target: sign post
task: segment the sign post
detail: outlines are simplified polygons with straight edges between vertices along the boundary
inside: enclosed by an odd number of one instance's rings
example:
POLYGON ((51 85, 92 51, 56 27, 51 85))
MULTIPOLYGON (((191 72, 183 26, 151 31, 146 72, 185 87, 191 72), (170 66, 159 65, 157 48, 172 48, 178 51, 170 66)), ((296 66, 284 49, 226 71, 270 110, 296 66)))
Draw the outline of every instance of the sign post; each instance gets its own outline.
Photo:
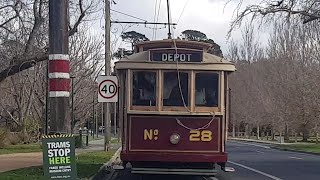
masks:
POLYGON ((118 80, 116 76, 99 76, 98 79, 98 102, 117 102, 118 100, 118 80))
POLYGON ((44 179, 53 179, 57 180, 64 179, 77 179, 77 174, 75 152, 75 138, 71 135, 47 135, 43 137, 42 143, 43 147, 43 163, 44 179))

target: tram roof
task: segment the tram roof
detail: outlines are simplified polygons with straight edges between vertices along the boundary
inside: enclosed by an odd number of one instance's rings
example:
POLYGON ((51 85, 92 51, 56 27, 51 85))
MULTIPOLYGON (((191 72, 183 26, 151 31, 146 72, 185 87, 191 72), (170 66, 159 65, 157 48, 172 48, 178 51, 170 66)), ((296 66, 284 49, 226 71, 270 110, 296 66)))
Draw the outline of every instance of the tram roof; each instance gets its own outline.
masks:
POLYGON ((173 47, 173 39, 167 39, 163 40, 149 41, 140 42, 135 45, 137 49, 135 53, 129 56, 123 58, 116 62, 116 69, 176 69, 176 62, 155 62, 150 60, 150 50, 165 50, 169 48, 173 48, 176 47, 181 50, 194 50, 203 52, 202 58, 202 62, 179 62, 179 68, 183 69, 204 70, 234 71, 236 70, 234 64, 230 61, 228 59, 224 58, 208 53, 207 54, 207 49, 211 47, 211 44, 202 42, 192 41, 179 40, 175 40, 176 46, 173 47), (163 46, 167 44, 169 46, 163 46))
POLYGON ((140 52, 142 48, 153 48, 170 47, 174 48, 174 45, 175 43, 178 48, 182 46, 183 47, 193 49, 198 49, 205 50, 205 51, 213 45, 209 43, 195 41, 191 41, 176 39, 163 39, 163 40, 145 41, 139 42, 135 44, 135 46, 136 52, 140 52))

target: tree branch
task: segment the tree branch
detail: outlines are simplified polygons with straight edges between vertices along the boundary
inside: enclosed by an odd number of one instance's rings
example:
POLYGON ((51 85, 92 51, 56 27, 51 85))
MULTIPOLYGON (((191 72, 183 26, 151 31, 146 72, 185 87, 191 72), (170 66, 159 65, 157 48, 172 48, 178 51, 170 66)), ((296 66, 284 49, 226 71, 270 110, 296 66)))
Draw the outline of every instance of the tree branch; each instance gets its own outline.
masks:
POLYGON ((21 63, 13 65, 5 69, 0 72, 0 82, 1 82, 6 78, 15 74, 19 72, 27 69, 32 67, 38 62, 40 62, 48 59, 48 55, 45 55, 47 54, 36 57, 27 59, 23 61, 18 61, 21 62, 21 63))

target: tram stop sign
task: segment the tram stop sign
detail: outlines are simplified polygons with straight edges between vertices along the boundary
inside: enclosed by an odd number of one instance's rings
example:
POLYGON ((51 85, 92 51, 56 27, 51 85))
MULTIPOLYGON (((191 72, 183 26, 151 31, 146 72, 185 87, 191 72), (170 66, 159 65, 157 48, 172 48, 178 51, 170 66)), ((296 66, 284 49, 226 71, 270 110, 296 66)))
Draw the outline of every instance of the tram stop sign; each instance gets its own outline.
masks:
POLYGON ((98 102, 117 102, 118 100, 118 80, 116 76, 99 76, 98 79, 98 102))
POLYGON ((72 135, 63 134, 61 135, 45 135, 42 137, 43 155, 43 163, 44 179, 48 180, 51 179, 59 180, 68 179, 77 179, 76 159, 75 156, 75 137, 72 135))

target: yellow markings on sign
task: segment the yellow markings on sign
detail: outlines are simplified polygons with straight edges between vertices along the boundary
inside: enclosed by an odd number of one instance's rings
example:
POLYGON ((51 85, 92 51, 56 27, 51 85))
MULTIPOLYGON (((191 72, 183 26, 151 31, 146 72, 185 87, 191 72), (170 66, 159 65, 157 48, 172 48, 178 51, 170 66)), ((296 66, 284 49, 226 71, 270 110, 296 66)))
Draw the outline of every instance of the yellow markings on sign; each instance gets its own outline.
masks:
POLYGON ((158 129, 151 129, 147 130, 149 129, 144 129, 144 140, 156 140, 158 139, 159 131, 158 129))
POLYGON ((190 132, 189 141, 195 141, 195 142, 199 141, 206 142, 210 142, 212 139, 212 132, 209 130, 205 130, 201 131, 197 130, 191 130, 190 132))

